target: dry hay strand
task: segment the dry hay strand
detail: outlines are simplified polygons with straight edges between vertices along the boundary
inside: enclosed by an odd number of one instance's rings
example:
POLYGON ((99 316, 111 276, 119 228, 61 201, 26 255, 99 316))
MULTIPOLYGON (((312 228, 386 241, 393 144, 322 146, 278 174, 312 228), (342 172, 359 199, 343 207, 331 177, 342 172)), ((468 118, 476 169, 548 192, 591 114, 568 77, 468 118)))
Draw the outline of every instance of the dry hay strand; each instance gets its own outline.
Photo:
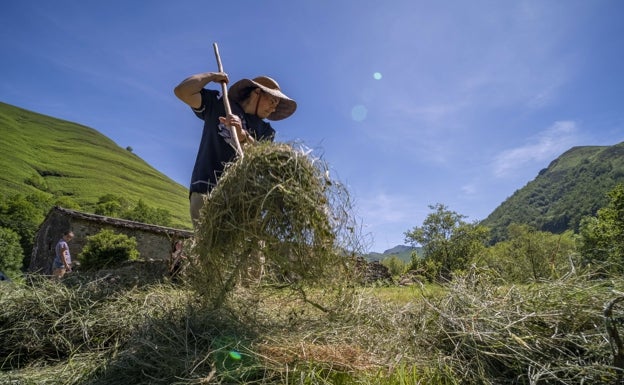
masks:
POLYGON ((438 301, 425 301, 429 310, 429 319, 424 322, 420 342, 425 346, 432 347, 430 355, 443 357, 443 363, 472 383, 572 384, 579 383, 608 383, 605 379, 614 379, 616 372, 610 362, 609 351, 604 332, 601 307, 609 297, 609 282, 588 280, 585 276, 567 276, 558 280, 518 286, 508 284, 502 285, 493 272, 481 272, 477 274, 469 274, 455 279, 449 286, 448 294, 438 301))
POLYGON ((308 153, 287 144, 260 143, 247 148, 244 158, 227 165, 218 185, 206 200, 200 215, 193 252, 197 262, 191 274, 191 281, 196 289, 211 301, 215 307, 221 306, 238 283, 255 286, 260 283, 276 283, 287 286, 294 286, 345 283, 346 261, 344 250, 354 250, 357 238, 350 214, 351 210, 347 191, 340 183, 330 180, 327 165, 319 159, 312 158, 308 153))
POLYGON ((314 364, 327 367, 337 371, 348 372, 365 371, 380 368, 374 357, 357 345, 351 344, 329 344, 309 343, 303 342, 297 343, 276 344, 264 343, 256 347, 258 356, 264 360, 267 367, 276 366, 283 367, 287 365, 291 367, 298 365, 314 364))

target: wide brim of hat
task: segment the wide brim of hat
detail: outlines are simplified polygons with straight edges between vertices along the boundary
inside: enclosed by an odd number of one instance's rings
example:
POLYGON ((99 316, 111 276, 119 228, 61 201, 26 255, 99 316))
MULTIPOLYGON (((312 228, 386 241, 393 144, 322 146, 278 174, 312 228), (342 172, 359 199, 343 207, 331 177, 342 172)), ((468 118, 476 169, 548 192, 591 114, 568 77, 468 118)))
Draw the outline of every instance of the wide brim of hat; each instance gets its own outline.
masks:
POLYGON ((257 87, 261 89, 265 92, 277 97, 280 101, 276 108, 277 109, 266 118, 269 120, 275 121, 284 119, 290 116, 295 112, 297 105, 295 101, 287 96, 279 90, 271 89, 249 79, 242 79, 233 84, 228 90, 228 94, 230 99, 236 102, 240 102, 241 92, 249 87, 257 87))

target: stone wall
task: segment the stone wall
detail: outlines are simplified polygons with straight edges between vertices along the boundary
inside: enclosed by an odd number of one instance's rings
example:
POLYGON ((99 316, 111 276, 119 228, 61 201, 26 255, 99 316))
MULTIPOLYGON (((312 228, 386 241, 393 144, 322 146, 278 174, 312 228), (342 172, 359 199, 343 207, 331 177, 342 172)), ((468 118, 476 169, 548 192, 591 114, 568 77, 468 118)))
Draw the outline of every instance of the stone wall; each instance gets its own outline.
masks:
POLYGON ((170 255, 173 244, 179 239, 189 239, 194 234, 190 231, 146 224, 137 222, 113 218, 66 209, 59 207, 54 207, 48 214, 35 236, 33 251, 29 267, 29 272, 37 272, 50 275, 55 254, 55 246, 65 231, 73 231, 74 239, 68 244, 72 258, 75 261, 85 245, 88 237, 106 229, 135 238, 137 242, 137 248, 140 253, 140 258, 146 260, 166 260, 170 255))

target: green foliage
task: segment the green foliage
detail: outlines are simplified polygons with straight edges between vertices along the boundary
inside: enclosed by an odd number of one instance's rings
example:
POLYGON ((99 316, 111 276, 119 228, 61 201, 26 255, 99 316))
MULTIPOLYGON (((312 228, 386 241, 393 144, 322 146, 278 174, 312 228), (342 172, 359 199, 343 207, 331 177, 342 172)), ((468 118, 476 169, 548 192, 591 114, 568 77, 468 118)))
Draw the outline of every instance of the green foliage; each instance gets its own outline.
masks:
POLYGON ((47 191, 50 189, 49 188, 45 179, 38 173, 33 173, 30 177, 26 178, 24 182, 29 185, 34 187, 39 190, 43 191, 47 191))
POLYGON ((420 247, 414 247, 403 245, 399 245, 387 250, 382 253, 376 252, 370 252, 363 255, 364 258, 369 261, 380 261, 384 259, 392 256, 396 256, 400 260, 409 265, 413 255, 419 255, 423 253, 420 247))
POLYGON ((0 254, 0 272, 2 272, 10 278, 14 280, 18 279, 21 275, 22 262, 24 258, 23 252, 20 243, 20 236, 14 231, 7 228, 0 227, 0 250, 2 251, 0 254))
POLYGON ((106 194, 99 197, 94 209, 95 214, 107 216, 112 217, 121 217, 123 212, 129 209, 130 204, 126 198, 112 194, 106 194))
POLYGON ((441 280, 442 262, 431 258, 414 258, 409 268, 411 270, 415 270, 419 274, 418 279, 423 279, 429 282, 437 282, 441 280))
POLYGON ((61 196, 63 197, 59 197, 54 200, 54 206, 59 206, 67 209, 76 210, 81 210, 81 208, 80 204, 73 199, 73 198, 65 196, 61 196))
POLYGON ((146 223, 164 226, 169 226, 172 224, 171 215, 168 210, 161 208, 155 208, 149 207, 141 198, 133 209, 125 211, 121 216, 121 218, 146 223))
POLYGON ((491 244, 507 239, 507 228, 511 223, 526 224, 538 230, 559 234, 569 230, 578 232, 582 218, 586 216, 594 216, 599 208, 607 204, 606 193, 614 188, 616 184, 624 182, 624 142, 613 146, 594 146, 574 147, 555 160, 532 181, 517 191, 492 212, 481 224, 491 228, 492 232, 491 244))
POLYGON ((465 216, 449 210, 445 205, 439 204, 428 206, 435 211, 427 216, 421 227, 416 227, 405 233, 406 241, 413 245, 420 244, 423 249, 424 260, 413 259, 411 269, 427 269, 429 277, 433 277, 437 280, 449 280, 453 271, 465 269, 472 260, 484 250, 486 241, 489 233, 486 227, 473 223, 468 223, 463 220, 465 216))
POLYGON ((23 255, 26 259, 31 255, 33 246, 34 236, 40 224, 44 219, 46 202, 42 201, 42 197, 37 194, 33 194, 26 196, 19 194, 15 194, 4 199, 0 206, 0 227, 8 228, 18 234, 23 255))
POLYGON ((624 184, 619 184, 607 194, 610 200, 607 206, 597 211, 597 216, 584 218, 581 224, 580 237, 581 235, 581 252, 587 263, 599 263, 606 264, 613 272, 624 273, 624 184))
POLYGON ((105 194, 99 198, 94 210, 95 214, 131 220, 139 222, 164 226, 172 226, 172 216, 170 212, 163 208, 149 206, 143 199, 139 199, 136 205, 133 206, 129 200, 123 197, 112 194, 105 194))
POLYGON ((575 236, 571 230, 560 234, 554 234, 537 230, 528 225, 522 224, 511 224, 508 229, 507 240, 487 248, 485 252, 474 261, 479 265, 487 267, 495 271, 504 279, 509 282, 522 283, 547 279, 554 279, 562 276, 572 268, 578 261, 575 236))
POLYGON ((117 267, 121 263, 127 261, 137 260, 139 256, 136 239, 123 234, 117 234, 110 230, 105 229, 94 235, 87 237, 87 241, 79 257, 83 268, 88 269, 96 269, 117 267))
POLYGON ((73 209, 80 207, 82 211, 95 212, 98 198, 106 194, 121 196, 130 201, 137 202, 140 198, 151 208, 167 210, 170 214, 172 227, 191 228, 189 212, 188 189, 154 169, 133 153, 121 147, 97 131, 88 127, 42 115, 5 104, 0 102, 0 154, 0 195, 9 196, 19 194, 26 196, 36 193, 45 195, 49 200, 45 213, 52 207, 55 199, 62 199, 62 205, 69 203, 73 209), (68 201, 60 197, 70 197, 73 201, 68 201))
POLYGON ((402 274, 407 270, 408 264, 397 256, 392 254, 391 256, 384 258, 380 263, 386 267, 387 267, 389 271, 392 276, 398 276, 402 274))

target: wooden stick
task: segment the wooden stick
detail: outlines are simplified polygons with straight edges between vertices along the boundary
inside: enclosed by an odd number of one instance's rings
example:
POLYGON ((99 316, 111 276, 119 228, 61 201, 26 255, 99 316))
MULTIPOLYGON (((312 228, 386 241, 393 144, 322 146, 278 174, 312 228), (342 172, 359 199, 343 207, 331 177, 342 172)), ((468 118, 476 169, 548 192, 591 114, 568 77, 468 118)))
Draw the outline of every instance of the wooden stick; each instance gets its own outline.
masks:
MULTIPOLYGON (((221 82, 222 88, 223 101, 225 108, 226 113, 228 116, 232 114, 228 96, 228 91, 226 82, 221 82)), ((237 134, 235 127, 229 127, 233 139, 236 146, 236 150, 240 158, 243 158, 244 156, 237 134)), ((218 72, 224 72, 223 67, 219 53, 217 43, 215 41, 213 45, 216 58, 218 66, 218 72)))

